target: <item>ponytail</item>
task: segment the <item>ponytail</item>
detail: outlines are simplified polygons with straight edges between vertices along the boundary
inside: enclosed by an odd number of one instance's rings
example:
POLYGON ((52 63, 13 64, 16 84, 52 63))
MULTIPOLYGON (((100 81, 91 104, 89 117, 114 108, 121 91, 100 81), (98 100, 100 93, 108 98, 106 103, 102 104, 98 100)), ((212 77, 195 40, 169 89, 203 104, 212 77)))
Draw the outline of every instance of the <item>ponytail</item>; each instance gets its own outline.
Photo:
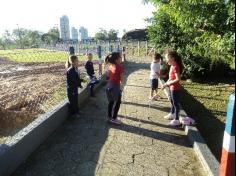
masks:
POLYGON ((119 52, 114 52, 110 54, 109 54, 105 59, 106 66, 108 64, 116 64, 116 62, 121 56, 119 52))

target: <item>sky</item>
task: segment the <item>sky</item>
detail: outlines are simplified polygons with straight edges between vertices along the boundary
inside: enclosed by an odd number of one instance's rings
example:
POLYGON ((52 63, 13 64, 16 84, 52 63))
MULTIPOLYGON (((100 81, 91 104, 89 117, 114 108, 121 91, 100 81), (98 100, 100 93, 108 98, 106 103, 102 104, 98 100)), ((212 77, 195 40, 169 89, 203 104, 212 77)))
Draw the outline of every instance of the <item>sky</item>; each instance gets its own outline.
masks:
POLYGON ((148 24, 143 20, 148 17, 151 17, 154 10, 154 8, 151 4, 147 5, 143 5, 141 0, 1 0, 0 5, 0 35, 3 34, 5 30, 10 30, 17 28, 17 24, 19 27, 46 32, 51 28, 55 26, 59 26, 59 20, 62 15, 68 15, 70 22, 70 27, 80 28, 78 27, 82 26, 87 28, 90 36, 94 36, 95 33, 101 28, 108 30, 112 28, 120 31, 120 36, 122 35, 124 28, 128 31, 134 29, 145 28, 148 24))

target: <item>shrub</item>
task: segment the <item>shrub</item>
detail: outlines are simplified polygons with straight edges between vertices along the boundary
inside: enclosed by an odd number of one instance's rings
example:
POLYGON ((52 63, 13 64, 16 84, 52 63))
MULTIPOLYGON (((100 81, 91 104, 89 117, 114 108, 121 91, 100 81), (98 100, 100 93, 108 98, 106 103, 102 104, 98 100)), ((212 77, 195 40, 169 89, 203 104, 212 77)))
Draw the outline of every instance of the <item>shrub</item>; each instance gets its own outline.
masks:
POLYGON ((231 70, 230 65, 230 64, 223 60, 222 60, 216 59, 218 60, 213 60, 210 65, 210 76, 213 77, 223 77, 228 76, 231 70))

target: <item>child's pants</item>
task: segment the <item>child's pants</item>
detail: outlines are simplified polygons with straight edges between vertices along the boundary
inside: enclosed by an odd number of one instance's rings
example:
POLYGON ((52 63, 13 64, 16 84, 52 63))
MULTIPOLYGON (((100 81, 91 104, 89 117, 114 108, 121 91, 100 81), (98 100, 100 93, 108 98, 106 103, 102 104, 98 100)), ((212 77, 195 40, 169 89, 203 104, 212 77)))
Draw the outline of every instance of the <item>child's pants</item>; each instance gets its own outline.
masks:
POLYGON ((109 101, 108 108, 108 117, 113 119, 117 119, 118 112, 120 108, 121 102, 121 93, 118 100, 119 101, 109 101), (113 106, 114 108, 114 112, 113 110, 113 106), (112 110, 113 112, 113 113, 112 115, 112 110), (115 108, 114 105, 115 103, 115 108))
POLYGON ((94 96, 94 89, 95 85, 99 83, 99 81, 98 80, 94 80, 89 83, 90 92, 90 96, 94 96))
POLYGON ((175 120, 179 120, 180 105, 178 104, 180 103, 179 100, 179 95, 180 91, 172 90, 171 91, 171 102, 172 106, 171 109, 171 113, 174 114, 175 118, 175 120))
POLYGON ((78 105, 78 94, 68 94, 69 103, 69 107, 71 115, 73 115, 77 113, 78 113, 79 110, 78 105))

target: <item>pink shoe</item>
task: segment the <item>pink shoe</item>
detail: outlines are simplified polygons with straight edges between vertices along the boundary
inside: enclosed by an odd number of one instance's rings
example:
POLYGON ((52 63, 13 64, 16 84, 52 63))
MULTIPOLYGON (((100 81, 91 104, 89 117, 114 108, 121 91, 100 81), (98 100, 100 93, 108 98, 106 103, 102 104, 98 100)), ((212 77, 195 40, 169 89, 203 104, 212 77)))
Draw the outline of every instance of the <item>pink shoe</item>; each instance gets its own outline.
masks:
POLYGON ((178 120, 173 120, 168 124, 173 127, 180 126, 181 124, 182 123, 178 120))

